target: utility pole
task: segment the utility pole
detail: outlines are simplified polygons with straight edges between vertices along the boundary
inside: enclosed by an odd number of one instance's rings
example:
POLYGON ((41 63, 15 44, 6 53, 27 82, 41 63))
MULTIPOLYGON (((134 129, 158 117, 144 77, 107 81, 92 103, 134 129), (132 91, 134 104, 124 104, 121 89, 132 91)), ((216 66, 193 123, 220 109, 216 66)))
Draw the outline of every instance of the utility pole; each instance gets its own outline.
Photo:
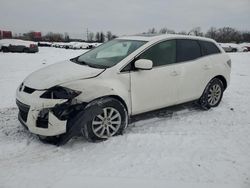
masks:
POLYGON ((87 42, 89 39, 89 34, 88 27, 86 31, 87 37, 87 42))

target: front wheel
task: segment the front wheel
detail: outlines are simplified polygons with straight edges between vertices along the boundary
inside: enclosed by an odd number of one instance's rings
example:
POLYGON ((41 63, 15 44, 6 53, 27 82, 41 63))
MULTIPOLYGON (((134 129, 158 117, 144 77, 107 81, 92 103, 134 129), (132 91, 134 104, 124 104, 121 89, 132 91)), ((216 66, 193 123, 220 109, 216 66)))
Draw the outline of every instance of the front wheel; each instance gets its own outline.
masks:
POLYGON ((85 129, 82 130, 84 135, 86 136, 88 140, 92 141, 105 140, 113 136, 117 135, 122 134, 127 125, 128 121, 128 117, 126 108, 125 107, 119 100, 112 98, 103 98, 96 101, 98 104, 102 109, 102 113, 97 115, 90 121, 86 124, 85 129))
POLYGON ((207 86, 206 87, 200 99, 199 98, 199 103, 202 109, 207 110, 211 108, 211 107, 215 107, 219 105, 221 101, 223 95, 224 89, 223 84, 221 80, 217 78, 216 78, 212 80, 211 80, 207 86))

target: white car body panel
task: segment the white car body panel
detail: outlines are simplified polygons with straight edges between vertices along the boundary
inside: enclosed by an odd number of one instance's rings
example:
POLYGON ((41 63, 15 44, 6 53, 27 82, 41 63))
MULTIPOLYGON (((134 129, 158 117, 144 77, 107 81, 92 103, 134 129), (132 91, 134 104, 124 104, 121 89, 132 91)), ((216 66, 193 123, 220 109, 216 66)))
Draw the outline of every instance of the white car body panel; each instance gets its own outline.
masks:
POLYGON ((25 84, 29 87, 39 90, 49 89, 51 87, 62 84, 62 83, 69 82, 74 80, 83 79, 94 77, 102 72, 103 72, 103 70, 89 67, 70 62, 71 61, 64 61, 59 63, 53 64, 44 68, 34 72, 27 77, 24 81, 25 84))
POLYGON ((227 63, 229 57, 220 46, 216 44, 213 40, 200 37, 172 35, 162 35, 160 36, 150 37, 136 36, 122 37, 119 39, 130 40, 142 40, 148 42, 129 55, 114 66, 105 70, 101 69, 93 68, 67 61, 49 66, 33 73, 24 80, 23 85, 36 89, 35 93, 29 94, 25 93, 21 90, 17 89, 17 100, 30 106, 28 117, 26 124, 30 131, 36 134, 47 136, 59 135, 66 132, 66 122, 58 120, 51 112, 49 115, 49 128, 45 129, 37 128, 34 124, 40 110, 53 107, 57 104, 65 103, 65 100, 59 99, 41 99, 40 96, 45 90, 58 85, 64 87, 83 92, 75 98, 77 103, 88 103, 101 97, 112 96, 118 97, 125 103, 129 115, 133 115, 189 101, 198 99, 202 94, 206 86, 213 77, 220 76, 224 77, 228 86, 229 82, 231 69, 227 63), (142 52, 159 42, 171 39, 186 39, 203 40, 213 42, 220 49, 221 53, 203 57, 190 61, 177 63, 163 66, 155 67, 151 70, 142 70, 127 72, 121 72, 123 68, 142 52))
POLYGON ((176 75, 174 75, 174 66, 168 66, 156 67, 151 70, 147 71, 143 70, 131 73, 131 81, 132 113, 133 115, 145 112, 164 107, 165 106, 175 105, 178 99, 176 94, 177 90, 177 86, 173 83, 176 78, 176 75))

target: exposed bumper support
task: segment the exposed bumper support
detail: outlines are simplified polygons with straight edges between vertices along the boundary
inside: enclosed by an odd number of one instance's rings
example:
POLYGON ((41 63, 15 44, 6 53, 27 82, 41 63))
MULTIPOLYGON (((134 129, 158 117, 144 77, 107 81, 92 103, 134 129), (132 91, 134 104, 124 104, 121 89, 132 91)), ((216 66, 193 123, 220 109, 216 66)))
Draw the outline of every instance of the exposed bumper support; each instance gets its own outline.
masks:
POLYGON ((77 136, 81 133, 83 129, 85 129, 86 124, 93 119, 97 115, 102 113, 102 108, 96 104, 85 108, 84 111, 79 112, 76 116, 68 121, 68 129, 66 133, 60 136, 60 138, 57 144, 58 146, 66 144, 72 137, 77 136))

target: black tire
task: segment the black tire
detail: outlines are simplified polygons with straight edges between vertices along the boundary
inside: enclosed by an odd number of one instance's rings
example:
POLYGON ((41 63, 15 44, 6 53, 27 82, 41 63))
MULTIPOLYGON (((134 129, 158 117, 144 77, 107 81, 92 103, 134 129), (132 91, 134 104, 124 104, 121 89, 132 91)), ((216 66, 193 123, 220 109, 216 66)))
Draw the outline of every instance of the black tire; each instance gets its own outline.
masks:
POLYGON ((223 84, 221 80, 217 78, 215 78, 211 80, 206 87, 202 95, 199 100, 199 104, 201 108, 201 109, 206 110, 211 109, 209 108, 217 107, 220 103, 223 96, 224 88, 223 84), (212 99, 214 96, 214 100, 212 99), (214 90, 216 91, 213 91, 214 90))
POLYGON ((58 145, 58 144, 60 140, 60 136, 42 136, 38 135, 39 140, 44 143, 46 144, 57 145, 58 145))
POLYGON ((9 52, 9 48, 7 47, 2 47, 2 51, 6 53, 7 52, 9 52))
POLYGON ((23 51, 25 53, 29 53, 30 52, 28 48, 24 48, 23 51))
MULTIPOLYGON (((102 109, 106 109, 111 108, 117 110, 117 112, 119 112, 121 120, 121 123, 118 129, 115 133, 115 134, 111 136, 114 136, 123 134, 124 130, 127 126, 128 120, 127 110, 125 106, 118 100, 113 98, 108 97, 106 98, 102 98, 95 101, 94 100, 95 105, 97 103, 102 109)), ((82 133, 87 139, 87 140, 92 142, 101 141, 107 140, 109 138, 98 137, 94 131, 93 128, 93 122, 97 116, 95 116, 95 117, 92 121, 88 121, 84 128, 82 129, 82 133)), ((112 130, 110 128, 106 127, 106 129, 112 130)), ((105 130, 106 132, 108 131, 106 130, 105 130)), ((104 129, 103 127, 102 129, 104 129)))

